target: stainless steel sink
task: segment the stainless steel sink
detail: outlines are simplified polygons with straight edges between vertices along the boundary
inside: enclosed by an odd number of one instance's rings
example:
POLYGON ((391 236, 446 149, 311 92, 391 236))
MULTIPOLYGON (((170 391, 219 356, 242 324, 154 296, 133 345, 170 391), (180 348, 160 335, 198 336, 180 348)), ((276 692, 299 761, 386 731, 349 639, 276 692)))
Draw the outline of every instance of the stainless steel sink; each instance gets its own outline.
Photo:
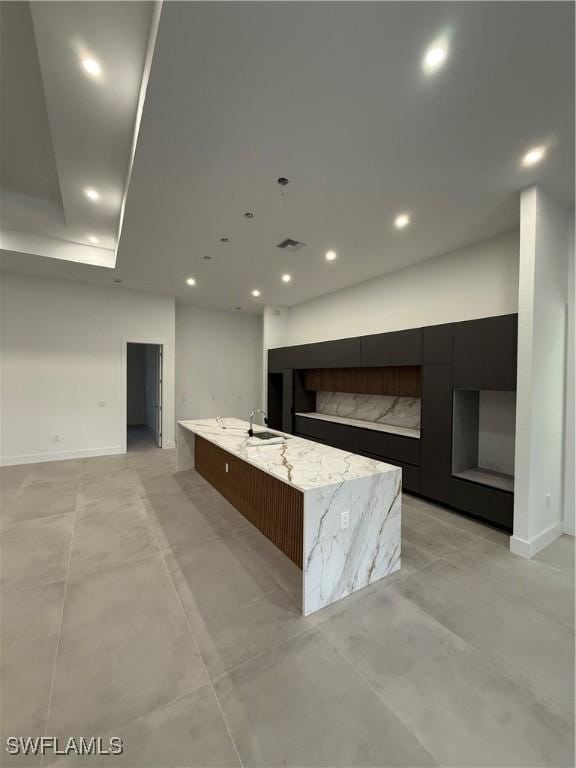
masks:
POLYGON ((263 431, 259 432, 254 432, 253 437, 262 440, 267 440, 277 438, 285 438, 285 436, 275 433, 267 431, 263 431))

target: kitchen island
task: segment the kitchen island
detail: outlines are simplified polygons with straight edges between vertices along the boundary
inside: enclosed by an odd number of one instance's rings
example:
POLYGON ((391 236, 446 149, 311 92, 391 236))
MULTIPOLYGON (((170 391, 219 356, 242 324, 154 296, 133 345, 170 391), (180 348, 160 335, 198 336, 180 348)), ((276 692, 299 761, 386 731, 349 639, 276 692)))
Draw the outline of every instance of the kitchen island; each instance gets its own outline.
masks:
POLYGON ((360 589, 400 569, 401 517, 401 468, 277 431, 278 441, 263 441, 248 435, 249 424, 237 418, 178 421, 177 450, 177 471, 195 469, 238 509, 242 514, 302 569, 302 608, 304 615, 313 613, 360 589))

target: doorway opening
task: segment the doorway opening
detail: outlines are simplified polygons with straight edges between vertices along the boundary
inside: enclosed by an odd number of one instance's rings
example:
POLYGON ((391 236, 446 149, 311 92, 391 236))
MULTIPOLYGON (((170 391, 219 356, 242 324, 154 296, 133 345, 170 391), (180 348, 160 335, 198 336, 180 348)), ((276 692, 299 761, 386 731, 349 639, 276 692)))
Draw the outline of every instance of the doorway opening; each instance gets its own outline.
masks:
POLYGON ((127 451, 138 451, 162 447, 162 367, 163 355, 162 344, 127 343, 127 451))

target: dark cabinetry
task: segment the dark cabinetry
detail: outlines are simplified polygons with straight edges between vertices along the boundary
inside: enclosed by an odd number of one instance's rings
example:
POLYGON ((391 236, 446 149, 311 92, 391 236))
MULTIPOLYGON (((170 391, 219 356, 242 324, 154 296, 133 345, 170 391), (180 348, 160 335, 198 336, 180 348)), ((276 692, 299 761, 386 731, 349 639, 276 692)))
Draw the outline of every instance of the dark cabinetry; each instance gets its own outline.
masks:
POLYGON ((422 329, 422 360, 423 364, 432 363, 452 363, 453 345, 453 324, 444 324, 442 325, 426 327, 422 329))
POLYGON ((486 390, 516 390, 517 324, 517 315, 506 315, 458 323, 454 324, 453 337, 454 341, 453 356, 453 383, 455 388, 486 390))
POLYGON ((420 365, 422 360, 422 329, 418 328, 395 332, 388 334, 390 338, 389 342, 390 354, 389 364, 393 366, 401 366, 420 365))
POLYGON ((365 367, 379 367, 388 365, 390 362, 390 334, 385 333, 367 336, 361 338, 361 365, 365 367))
POLYGON ((388 366, 407 366, 420 365, 422 358, 422 329, 410 329, 402 331, 366 336, 361 338, 360 357, 362 366, 373 367, 388 366))
POLYGON ((423 494, 440 501, 450 504, 452 409, 452 401, 451 366, 447 364, 430 364, 423 366, 422 387, 421 460, 421 490, 423 494))
POLYGON ((452 476, 452 430, 454 390, 514 391, 516 387, 517 333, 517 314, 475 320, 271 350, 269 354, 269 373, 272 377, 270 392, 269 409, 284 430, 346 450, 398 465, 403 469, 403 488, 508 528, 512 527, 513 493, 452 476), (353 392, 359 394, 383 394, 421 397, 421 440, 413 439, 373 430, 292 415, 316 411, 316 391, 353 392))
POLYGON ((369 429, 360 429, 360 438, 359 445, 361 453, 367 453, 375 457, 386 459, 394 459, 400 462, 416 465, 420 464, 420 440, 413 438, 401 436, 369 429))
POLYGON ((510 529, 513 527, 514 494, 509 492, 499 490, 463 480, 453 478, 451 482, 451 495, 448 503, 456 508, 482 519, 510 529))

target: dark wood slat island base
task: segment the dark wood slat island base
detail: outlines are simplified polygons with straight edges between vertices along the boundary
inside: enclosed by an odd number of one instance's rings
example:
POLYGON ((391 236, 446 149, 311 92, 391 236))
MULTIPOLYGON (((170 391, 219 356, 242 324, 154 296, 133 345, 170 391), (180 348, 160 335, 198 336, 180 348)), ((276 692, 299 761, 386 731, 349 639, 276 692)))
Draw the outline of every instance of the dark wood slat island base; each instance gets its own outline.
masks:
POLYGON ((197 435, 195 449, 195 469, 234 506, 249 522, 257 528, 291 560, 302 569, 303 541, 303 496, 301 492, 251 465, 201 437, 197 435))

